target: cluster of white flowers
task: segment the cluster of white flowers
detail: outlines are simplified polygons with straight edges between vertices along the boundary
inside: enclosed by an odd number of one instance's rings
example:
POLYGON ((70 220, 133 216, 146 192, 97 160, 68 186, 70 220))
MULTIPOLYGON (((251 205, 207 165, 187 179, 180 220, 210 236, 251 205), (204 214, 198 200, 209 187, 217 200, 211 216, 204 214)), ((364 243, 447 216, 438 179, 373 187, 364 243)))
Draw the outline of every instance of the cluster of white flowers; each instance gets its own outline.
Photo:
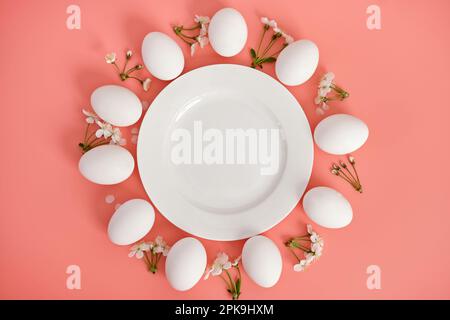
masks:
POLYGON ((126 145, 126 140, 122 138, 122 135, 120 129, 116 127, 114 127, 110 124, 106 122, 102 122, 97 115, 84 109, 81 110, 86 117, 86 122, 89 124, 97 124, 98 128, 95 132, 95 136, 98 138, 111 139, 110 144, 126 145))
POLYGON ((315 99, 315 104, 319 106, 315 111, 319 114, 324 114, 325 111, 329 109, 329 107, 327 103, 328 100, 327 95, 331 92, 332 88, 333 81, 335 77, 334 73, 330 72, 329 72, 324 75, 320 81, 318 88, 318 94, 315 99))
POLYGON ((200 46, 200 48, 204 48, 205 46, 209 44, 209 38, 207 37, 208 31, 208 26, 210 22, 210 18, 206 16, 203 16, 195 15, 194 20, 197 24, 200 24, 200 31, 199 35, 195 38, 196 42, 192 43, 191 46, 191 56, 193 56, 198 46, 200 46))
POLYGON ((110 52, 105 55, 105 59, 106 63, 114 65, 116 69, 121 80, 124 81, 129 78, 135 79, 140 82, 144 90, 144 91, 148 91, 151 83, 151 79, 149 78, 142 79, 138 77, 134 76, 130 76, 130 74, 138 70, 143 70, 143 64, 138 64, 131 68, 126 71, 126 67, 129 61, 133 55, 133 53, 131 50, 127 50, 125 56, 125 64, 122 72, 116 63, 117 61, 117 56, 115 52, 110 52))
POLYGON ((349 93, 345 90, 334 83, 335 75, 331 72, 327 72, 321 79, 318 88, 318 93, 314 101, 317 106, 316 112, 321 115, 325 113, 329 108, 328 102, 333 100, 337 100, 341 101, 349 97, 349 93), (330 95, 331 91, 335 94, 330 95))
POLYGON ((262 17, 261 20, 262 23, 269 28, 273 28, 272 29, 275 34, 280 34, 284 39, 286 44, 290 44, 294 41, 293 37, 284 32, 283 30, 279 28, 277 23, 276 21, 272 19, 272 20, 266 17, 262 17))
POLYGON ((142 259, 144 256, 144 252, 149 252, 151 248, 150 243, 145 242, 141 242, 143 243, 137 244, 132 246, 130 250, 131 250, 129 254, 128 255, 131 259, 131 257, 135 257, 138 259, 142 259))
POLYGON ((157 236, 154 242, 143 242, 139 244, 133 245, 130 250, 129 257, 136 257, 137 259, 141 259, 144 257, 144 253, 146 252, 150 252, 155 255, 158 254, 162 254, 163 256, 167 256, 168 252, 169 252, 170 248, 161 236, 157 236))
POLYGON ((236 258, 233 262, 230 262, 227 254, 223 252, 219 252, 217 256, 212 265, 206 272, 204 278, 205 280, 209 278, 209 275, 216 276, 217 276, 221 275, 223 270, 227 270, 231 268, 231 267, 235 267, 239 264, 241 257, 236 258))
POLYGON ((294 271, 299 272, 305 270, 306 267, 310 265, 322 255, 324 243, 323 239, 313 230, 311 225, 307 224, 307 230, 309 235, 309 239, 311 243, 311 247, 309 251, 304 251, 304 259, 300 260, 297 264, 294 265, 294 271))

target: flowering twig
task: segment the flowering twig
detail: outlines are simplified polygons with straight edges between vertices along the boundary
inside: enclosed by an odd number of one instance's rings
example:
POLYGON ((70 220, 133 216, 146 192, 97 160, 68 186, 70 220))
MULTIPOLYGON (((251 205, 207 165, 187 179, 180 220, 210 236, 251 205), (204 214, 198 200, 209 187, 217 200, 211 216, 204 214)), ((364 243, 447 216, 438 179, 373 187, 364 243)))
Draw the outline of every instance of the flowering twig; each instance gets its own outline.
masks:
POLYGON ((334 73, 328 71, 321 79, 318 88, 318 94, 314 101, 317 106, 316 111, 319 114, 324 114, 325 111, 329 109, 328 101, 338 100, 341 101, 349 97, 349 93, 342 88, 336 85, 333 81, 335 77, 334 73), (333 96, 327 96, 331 91, 335 92, 333 96))
POLYGON ((129 61, 134 53, 130 50, 128 50, 125 55, 125 63, 121 69, 117 64, 116 52, 115 54, 114 52, 106 54, 105 59, 106 63, 110 64, 114 66, 121 80, 124 81, 130 78, 140 82, 140 83, 145 91, 148 91, 151 83, 151 79, 149 78, 142 79, 134 75, 131 75, 133 72, 144 69, 142 64, 138 64, 128 69, 126 69, 129 61))
POLYGON ((342 161, 339 161, 339 164, 333 163, 331 170, 330 168, 331 173, 337 176, 338 176, 350 184, 357 191, 361 193, 363 192, 362 187, 356 168, 356 162, 354 157, 352 156, 348 156, 348 161, 353 169, 353 173, 350 171, 346 163, 342 161))
POLYGON ((108 144, 115 144, 124 145, 125 141, 122 137, 121 132, 119 128, 114 128, 111 124, 104 122, 100 121, 97 115, 82 109, 83 114, 86 116, 86 123, 87 123, 84 135, 83 141, 78 144, 82 151, 84 153, 98 146, 108 144), (94 130, 90 131, 92 125, 96 125, 96 128, 94 130))
POLYGON ((157 236, 154 242, 144 242, 135 245, 131 247, 129 255, 130 258, 134 256, 138 259, 144 258, 148 270, 154 274, 156 273, 158 268, 158 264, 162 256, 167 256, 168 252, 170 248, 166 243, 161 236, 157 236))
POLYGON ((227 254, 222 252, 218 253, 217 257, 214 261, 211 267, 206 271, 204 279, 208 279, 210 275, 215 276, 219 276, 226 283, 227 289, 231 296, 233 300, 238 300, 241 293, 241 286, 242 282, 240 269, 239 267, 240 257, 236 258, 233 262, 230 262, 227 254), (233 268, 237 271, 237 275, 234 279, 229 271, 233 268), (226 277, 222 274, 225 273, 226 277))
POLYGON ((200 46, 200 48, 204 48, 209 42, 207 35, 208 31, 208 27, 210 20, 210 18, 206 16, 201 16, 195 15, 194 19, 195 25, 190 27, 185 28, 183 25, 177 26, 173 26, 173 30, 176 35, 184 42, 190 46, 191 52, 191 56, 193 56, 198 46, 200 46), (199 31, 197 35, 196 31, 195 34, 192 33, 197 30, 199 31))
POLYGON ((274 20, 270 20, 266 17, 262 17, 261 21, 263 24, 263 29, 258 46, 256 50, 252 48, 250 49, 250 53, 252 60, 251 67, 254 68, 258 67, 262 69, 264 63, 271 63, 275 62, 278 55, 285 47, 294 41, 292 37, 284 32, 277 26, 277 22, 274 20), (267 31, 272 28, 272 33, 270 41, 264 49, 261 49, 262 44, 264 39, 267 31), (274 45, 280 38, 284 38, 284 42, 280 48, 271 53, 269 53, 274 45))
POLYGON ((297 237, 291 239, 284 244, 293 254, 298 262, 294 266, 294 271, 298 272, 300 271, 304 271, 306 267, 310 265, 319 258, 322 254, 324 243, 323 239, 314 231, 313 232, 312 226, 308 224, 307 227, 307 234, 297 237), (300 250, 304 253, 304 258, 302 259, 296 254, 295 250, 300 250))

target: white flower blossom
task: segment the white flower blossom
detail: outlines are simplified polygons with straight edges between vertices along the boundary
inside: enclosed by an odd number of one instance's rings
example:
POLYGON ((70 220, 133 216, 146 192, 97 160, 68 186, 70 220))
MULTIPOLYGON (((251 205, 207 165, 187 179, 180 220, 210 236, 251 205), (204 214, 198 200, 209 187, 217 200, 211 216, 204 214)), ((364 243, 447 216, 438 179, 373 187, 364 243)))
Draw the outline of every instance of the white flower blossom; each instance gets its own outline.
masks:
POLYGON ((313 252, 316 257, 320 257, 322 255, 323 247, 320 243, 313 243, 311 247, 311 251, 313 252))
POLYGON ((96 121, 96 122, 99 127, 95 134, 97 138, 99 138, 103 136, 105 139, 111 137, 112 133, 113 135, 113 130, 111 125, 108 123, 104 123, 100 121, 96 121))
POLYGON ((296 264, 295 264, 293 268, 295 270, 293 271, 299 272, 304 271, 307 266, 309 265, 306 259, 304 259, 302 260, 296 264))
POLYGON ((209 41, 208 37, 204 36, 198 36, 196 39, 200 46, 200 48, 204 48, 209 42, 209 41))
POLYGON ((262 17, 261 20, 261 21, 263 24, 268 26, 272 28, 277 28, 277 22, 275 20, 271 20, 266 17, 262 17))
POLYGON ((294 42, 294 41, 293 37, 287 34, 282 34, 283 38, 284 36, 285 42, 285 43, 289 45, 290 44, 293 42, 294 42))
POLYGON ((194 55, 198 45, 197 42, 192 44, 191 44, 190 48, 191 48, 190 52, 192 57, 194 55))
POLYGON ((108 53, 105 57, 105 61, 109 64, 115 63, 116 59, 116 53, 112 52, 110 53, 108 53))
POLYGON ((234 267, 238 265, 241 259, 241 256, 238 257, 233 261, 232 266, 234 266, 234 267))
POLYGON ((142 84, 144 91, 148 91, 151 83, 151 79, 150 78, 146 78, 142 83, 142 84))
POLYGON ((168 253, 170 248, 166 243, 161 236, 157 236, 154 243, 151 243, 151 249, 153 254, 156 254, 161 253, 165 256, 167 256, 168 253))
POLYGON ((112 129, 111 140, 111 144, 115 144, 124 145, 126 142, 126 140, 122 138, 122 136, 121 132, 119 128, 114 128, 112 129))
POLYGON ((90 124, 93 124, 96 120, 97 122, 98 118, 95 114, 85 110, 86 109, 82 109, 83 114, 86 116, 86 122, 90 124))
POLYGON ((207 26, 206 24, 202 24, 200 30, 199 35, 200 37, 205 36, 206 36, 208 31, 207 26))
POLYGON ((331 90, 332 83, 334 79, 335 75, 333 74, 335 73, 329 72, 325 74, 320 81, 319 86, 319 95, 323 97, 327 95, 331 90))
POLYGON ((195 15, 194 20, 196 23, 200 23, 201 25, 208 24, 210 22, 210 18, 207 16, 203 16, 195 15))
POLYGON ((273 29, 274 33, 278 34, 278 33, 282 35, 283 35, 283 31, 278 27, 274 27, 273 29))
POLYGON ((130 253, 128 255, 130 258, 134 256, 138 259, 142 259, 144 255, 144 252, 149 251, 150 251, 150 244, 145 242, 142 242, 142 243, 132 246, 131 249, 130 253))
POLYGON ((210 268, 206 273, 204 279, 208 279, 209 275, 217 276, 221 274, 223 270, 227 270, 231 268, 233 266, 229 259, 228 255, 222 252, 218 253, 217 257, 210 268))
POLYGON ((305 258, 308 266, 309 265, 316 259, 316 257, 313 253, 309 252, 310 253, 305 253, 305 258))

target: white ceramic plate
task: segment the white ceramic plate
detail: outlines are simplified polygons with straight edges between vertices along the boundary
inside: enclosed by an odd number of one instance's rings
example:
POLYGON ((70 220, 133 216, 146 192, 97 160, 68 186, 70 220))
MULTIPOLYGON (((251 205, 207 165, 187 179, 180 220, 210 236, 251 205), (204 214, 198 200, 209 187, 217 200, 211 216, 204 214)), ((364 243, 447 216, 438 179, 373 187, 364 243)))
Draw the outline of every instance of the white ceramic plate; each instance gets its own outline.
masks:
POLYGON ((206 66, 189 72, 170 83, 154 100, 142 123, 139 134, 137 150, 138 167, 144 187, 153 203, 164 216, 178 227, 196 236, 213 240, 236 240, 250 237, 268 230, 286 217, 299 201, 309 180, 313 161, 313 146, 311 132, 308 122, 299 104, 286 88, 265 73, 244 66, 226 64, 206 66), (181 132, 191 134, 191 157, 175 160, 173 154, 188 155, 187 148, 184 153, 174 151, 175 146, 180 147, 180 140, 172 139, 181 132), (235 156, 226 150, 226 141, 239 141, 229 139, 228 130, 248 133, 247 139, 241 141, 242 150, 235 146, 235 156), (261 151, 273 141, 278 141, 278 149, 275 145, 264 152, 274 158, 257 157, 250 161, 254 145, 261 151), (210 134, 210 140, 204 142, 202 152, 196 139, 204 135, 194 136, 194 126, 210 134), (205 151, 210 142, 224 141, 223 149, 217 148, 212 154, 205 151), (239 164, 237 159, 240 150, 244 156, 239 164), (279 140, 272 136, 271 132, 279 132, 279 140), (220 155, 222 149, 223 163, 215 156, 220 155), (214 155, 213 159, 204 157, 205 154, 214 155), (264 137, 263 131, 267 132, 266 141, 264 137), (192 159, 190 165, 185 159, 192 159), (251 145, 250 141, 259 141, 251 145))

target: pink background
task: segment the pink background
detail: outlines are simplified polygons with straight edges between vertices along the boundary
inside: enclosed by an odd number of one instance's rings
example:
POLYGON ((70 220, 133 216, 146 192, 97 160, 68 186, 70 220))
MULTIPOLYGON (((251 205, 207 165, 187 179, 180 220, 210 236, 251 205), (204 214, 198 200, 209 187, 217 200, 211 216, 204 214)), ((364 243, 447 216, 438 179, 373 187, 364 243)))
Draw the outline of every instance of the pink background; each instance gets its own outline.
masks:
MULTIPOLYGON (((128 248, 110 244, 105 229, 116 204, 132 198, 146 196, 136 169, 131 179, 115 186, 97 186, 82 178, 77 167, 80 154, 77 144, 83 136, 84 123, 80 108, 89 106, 90 93, 98 86, 109 83, 120 83, 112 68, 103 61, 105 53, 115 51, 121 54, 127 47, 137 52, 133 61, 142 61, 139 52, 142 39, 150 31, 162 31, 172 35, 170 24, 190 24, 195 13, 212 16, 221 7, 233 6, 243 14, 250 29, 246 49, 234 58, 221 58, 209 46, 190 58, 187 46, 180 42, 186 57, 186 71, 212 63, 250 64, 248 47, 255 46, 261 30, 260 16, 270 16, 297 39, 306 38, 314 40, 320 49, 320 67, 312 79, 303 86, 289 88, 303 107, 313 128, 323 117, 316 115, 313 102, 317 80, 326 69, 335 72, 337 81, 352 94, 346 102, 334 104, 328 114, 343 112, 358 116, 368 124, 371 132, 368 142, 355 153, 365 192, 361 195, 328 171, 329 164, 339 158, 316 149, 313 173, 308 188, 323 185, 335 188, 348 198, 354 208, 354 219, 350 226, 339 231, 316 227, 325 239, 325 250, 322 259, 302 274, 292 271, 293 259, 281 243, 291 236, 302 234, 308 221, 300 205, 281 223, 266 233, 280 246, 284 262, 282 278, 272 289, 259 288, 244 274, 242 299, 385 298, 450 298, 450 201, 448 184, 450 180, 449 124, 450 110, 448 101, 450 61, 450 1, 382 1, 323 1, 251 0, 247 1, 119 1, 107 0, 47 1, 2 0, 0 4, 1 60, 2 143, 0 195, 0 298, 39 298, 75 299, 86 298, 188 299, 229 298, 219 278, 202 281, 190 291, 182 293, 172 290, 164 276, 164 260, 157 275, 148 274, 142 261, 127 258, 128 248), (66 7, 73 3, 81 6, 81 30, 67 30, 66 25, 66 7), (366 26, 366 9, 372 3, 381 7, 382 29, 370 31, 366 26), (66 266, 73 264, 81 266, 81 290, 66 290, 66 266), (381 290, 368 290, 366 268, 373 263, 381 267, 381 290), (115 204, 105 204, 104 197, 110 193, 116 196, 115 204)), ((187 235, 158 214, 148 240, 161 233, 171 244, 187 235)), ((234 256, 240 253, 244 241, 226 243, 203 240, 210 262, 220 249, 234 256)), ((151 101, 167 83, 154 79, 148 94, 131 81, 122 83, 137 93, 141 99, 151 101)), ((134 155, 136 146, 131 143, 131 127, 124 130, 128 141, 127 147, 134 155)), ((273 65, 263 70, 273 76, 273 65)))

